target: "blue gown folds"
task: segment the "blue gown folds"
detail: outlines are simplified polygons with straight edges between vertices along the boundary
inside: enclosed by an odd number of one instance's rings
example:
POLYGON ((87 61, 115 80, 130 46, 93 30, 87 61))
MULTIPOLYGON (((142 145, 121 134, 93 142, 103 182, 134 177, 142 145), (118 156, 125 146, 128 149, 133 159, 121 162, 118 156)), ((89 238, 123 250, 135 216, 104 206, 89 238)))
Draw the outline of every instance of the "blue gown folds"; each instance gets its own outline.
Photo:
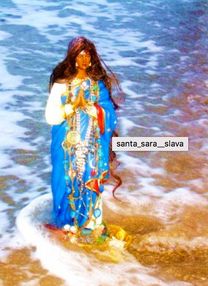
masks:
MULTIPOLYGON (((109 177, 109 157, 111 136, 117 125, 117 116, 107 88, 102 80, 95 82, 97 86, 96 98, 93 93, 93 87, 89 78, 85 82, 84 97, 87 102, 96 106, 97 116, 92 116, 92 114, 86 110, 78 108, 69 120, 65 120, 60 124, 51 126, 51 161, 52 165, 51 184, 53 199, 53 222, 59 229, 66 225, 75 226, 78 228, 90 228, 94 229, 97 224, 102 224, 102 218, 101 195, 104 190, 104 180, 109 177), (75 135, 75 141, 69 144, 67 140, 71 135, 70 131, 75 131, 76 135, 79 134, 78 140, 75 135)), ((66 104, 69 93, 61 95, 62 105, 66 104)), ((71 96, 76 97, 81 88, 79 86, 71 92, 71 96)))

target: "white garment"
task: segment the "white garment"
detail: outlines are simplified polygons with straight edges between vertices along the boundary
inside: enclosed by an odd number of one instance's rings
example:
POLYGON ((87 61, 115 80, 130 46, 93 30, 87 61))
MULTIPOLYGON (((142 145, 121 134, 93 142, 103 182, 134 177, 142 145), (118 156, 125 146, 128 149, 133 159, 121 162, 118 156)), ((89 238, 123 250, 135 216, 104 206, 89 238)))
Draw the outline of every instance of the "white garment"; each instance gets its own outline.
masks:
POLYGON ((45 112, 45 117, 48 124, 53 125, 57 125, 64 121, 64 111, 63 106, 61 100, 61 95, 65 92, 67 87, 65 83, 57 83, 55 82, 52 87, 47 101, 45 112))

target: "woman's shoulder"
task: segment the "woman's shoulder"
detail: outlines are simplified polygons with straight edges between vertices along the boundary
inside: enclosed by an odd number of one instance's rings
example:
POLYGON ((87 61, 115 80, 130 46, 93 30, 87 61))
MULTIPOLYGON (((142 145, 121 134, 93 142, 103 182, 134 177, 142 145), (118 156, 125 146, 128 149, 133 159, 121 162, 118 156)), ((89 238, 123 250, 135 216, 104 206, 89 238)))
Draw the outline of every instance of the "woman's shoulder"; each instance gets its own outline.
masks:
POLYGON ((65 92, 66 88, 67 88, 67 84, 65 80, 56 80, 52 85, 50 91, 50 92, 58 94, 60 94, 64 92, 65 92))
POLYGON ((53 88, 60 90, 65 89, 67 85, 67 81, 64 79, 57 79, 53 84, 53 88))
POLYGON ((53 83, 62 84, 67 84, 67 80, 65 79, 55 79, 57 80, 53 83))

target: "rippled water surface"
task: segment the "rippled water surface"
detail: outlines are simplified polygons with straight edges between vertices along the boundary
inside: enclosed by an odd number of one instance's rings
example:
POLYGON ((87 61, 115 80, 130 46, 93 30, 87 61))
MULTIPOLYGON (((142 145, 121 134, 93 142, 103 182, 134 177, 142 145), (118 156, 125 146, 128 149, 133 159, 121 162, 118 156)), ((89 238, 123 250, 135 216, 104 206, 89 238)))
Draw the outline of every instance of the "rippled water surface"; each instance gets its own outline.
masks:
POLYGON ((174 0, 124 1, 100 0, 83 1, 3 0, 0 5, 0 91, 0 116, 1 124, 0 159, 1 173, 0 179, 1 193, 0 213, 1 275, 2 285, 93 285, 97 286, 122 285, 155 285, 172 285, 176 286, 201 285, 208 285, 208 198, 207 194, 208 182, 208 124, 207 111, 208 99, 207 95, 208 81, 208 2, 204 0, 174 0), (189 136, 189 152, 116 152, 121 163, 117 171, 124 181, 116 194, 123 202, 116 202, 110 194, 111 186, 107 185, 103 195, 105 204, 104 213, 106 222, 118 224, 132 235, 133 241, 123 262, 115 264, 96 261, 89 255, 80 252, 66 251, 53 244, 47 244, 37 227, 37 217, 41 221, 49 215, 51 202, 50 195, 50 128, 45 121, 44 111, 48 94, 47 87, 50 74, 54 67, 65 55, 68 42, 76 35, 83 35, 94 41, 102 58, 118 76, 127 99, 118 113, 120 136, 189 136), (17 229, 15 221, 18 215, 20 227, 17 229))

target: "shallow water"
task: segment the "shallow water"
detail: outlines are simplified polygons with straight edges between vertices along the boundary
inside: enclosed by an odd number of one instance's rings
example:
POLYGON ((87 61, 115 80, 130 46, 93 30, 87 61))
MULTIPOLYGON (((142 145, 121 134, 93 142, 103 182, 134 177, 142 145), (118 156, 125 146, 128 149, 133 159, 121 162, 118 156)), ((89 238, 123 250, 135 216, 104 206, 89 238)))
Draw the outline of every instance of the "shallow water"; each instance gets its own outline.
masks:
POLYGON ((1 170, 0 182, 1 190, 0 216, 1 272, 2 285, 75 285, 83 283, 93 285, 208 285, 207 265, 208 261, 207 202, 208 173, 207 122, 207 90, 208 84, 207 37, 208 1, 196 0, 105 1, 47 1, 5 0, 1 5, 0 51, 1 129, 2 137, 0 142, 1 170), (189 152, 116 152, 121 164, 116 171, 123 178, 123 184, 116 193, 122 202, 115 201, 111 196, 109 184, 103 195, 105 203, 105 220, 111 223, 119 224, 132 234, 134 240, 125 261, 112 267, 107 264, 96 262, 99 275, 94 269, 88 267, 92 260, 84 254, 75 252, 63 252, 61 256, 54 254, 57 259, 50 258, 54 245, 43 248, 45 241, 41 240, 30 216, 35 206, 40 204, 35 198, 50 193, 50 127, 45 123, 44 110, 47 98, 47 84, 52 68, 64 57, 68 41, 76 35, 84 35, 94 41, 102 57, 118 76, 127 99, 118 113, 119 119, 119 131, 121 136, 189 136, 189 152), (17 228, 15 222, 17 216, 21 214, 25 214, 21 220, 21 233, 17 228), (29 229, 34 232, 36 240, 30 240, 31 236, 29 229), (82 260, 81 273, 78 267, 82 260), (70 257, 73 264, 69 264, 70 257))

